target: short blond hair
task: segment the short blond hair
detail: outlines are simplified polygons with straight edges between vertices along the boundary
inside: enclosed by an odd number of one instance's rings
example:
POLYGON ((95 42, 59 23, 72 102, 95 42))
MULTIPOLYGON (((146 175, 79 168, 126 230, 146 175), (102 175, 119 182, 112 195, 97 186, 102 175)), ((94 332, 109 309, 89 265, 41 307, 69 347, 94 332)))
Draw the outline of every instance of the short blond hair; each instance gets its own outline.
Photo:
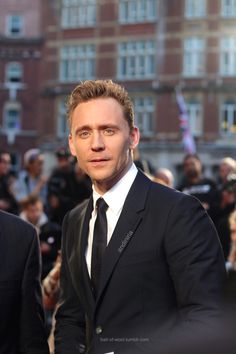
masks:
POLYGON ((113 98, 122 106, 125 118, 131 130, 134 128, 134 111, 132 102, 129 96, 127 91, 123 87, 116 83, 111 80, 88 80, 81 83, 75 87, 68 99, 67 104, 67 115, 69 126, 71 128, 71 123, 72 115, 74 111, 78 104, 99 98, 113 98))

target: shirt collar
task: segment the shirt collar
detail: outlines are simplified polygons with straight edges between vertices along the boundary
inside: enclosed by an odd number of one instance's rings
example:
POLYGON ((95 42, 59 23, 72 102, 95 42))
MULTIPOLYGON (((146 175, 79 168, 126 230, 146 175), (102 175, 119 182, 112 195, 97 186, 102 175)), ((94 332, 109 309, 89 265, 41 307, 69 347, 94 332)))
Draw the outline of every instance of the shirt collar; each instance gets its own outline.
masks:
POLYGON ((112 212, 116 214, 118 214, 123 206, 124 203, 128 193, 133 183, 138 171, 136 167, 133 163, 125 175, 109 190, 102 196, 97 193, 93 185, 93 205, 95 210, 95 208, 96 202, 98 198, 102 197, 108 205, 112 212))

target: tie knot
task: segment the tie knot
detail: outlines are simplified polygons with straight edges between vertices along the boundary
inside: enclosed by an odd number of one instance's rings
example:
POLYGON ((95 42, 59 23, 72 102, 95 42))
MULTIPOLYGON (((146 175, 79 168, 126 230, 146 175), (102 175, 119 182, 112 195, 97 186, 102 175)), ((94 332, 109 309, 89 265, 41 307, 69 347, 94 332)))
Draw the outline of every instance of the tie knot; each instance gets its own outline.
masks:
POLYGON ((96 203, 97 210, 98 214, 100 212, 104 213, 102 212, 106 212, 106 211, 108 207, 108 206, 104 199, 103 198, 99 198, 96 203))

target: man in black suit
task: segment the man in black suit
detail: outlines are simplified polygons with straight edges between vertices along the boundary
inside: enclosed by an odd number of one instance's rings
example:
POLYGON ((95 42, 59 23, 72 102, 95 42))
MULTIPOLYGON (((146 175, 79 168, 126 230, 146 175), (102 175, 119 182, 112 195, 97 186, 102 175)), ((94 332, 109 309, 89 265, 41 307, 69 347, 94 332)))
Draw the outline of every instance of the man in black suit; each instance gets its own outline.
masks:
POLYGON ((36 233, 33 227, 15 216, 0 210, 0 354, 49 354, 46 335, 44 329, 44 316, 41 299, 39 245, 36 233))
POLYGON ((220 301, 225 272, 222 253, 214 226, 201 205, 195 198, 153 182, 133 165, 133 151, 139 140, 139 130, 134 125, 134 115, 131 101, 126 91, 120 86, 110 81, 99 80, 82 82, 73 91, 68 103, 68 115, 70 128, 69 143, 72 155, 76 156, 82 169, 90 176, 93 183, 93 197, 69 212, 64 219, 63 234, 61 280, 61 298, 56 317, 56 327, 55 336, 56 354, 74 354, 78 353, 101 354, 150 354, 163 353, 167 343, 177 341, 201 327, 208 329, 215 324, 220 312, 220 301))

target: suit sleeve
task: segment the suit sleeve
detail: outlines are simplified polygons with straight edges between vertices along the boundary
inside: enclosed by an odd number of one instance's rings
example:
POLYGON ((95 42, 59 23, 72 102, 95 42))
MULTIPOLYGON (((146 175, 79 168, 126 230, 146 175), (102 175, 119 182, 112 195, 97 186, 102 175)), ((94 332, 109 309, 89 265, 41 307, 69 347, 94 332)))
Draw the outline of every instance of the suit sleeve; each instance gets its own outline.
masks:
POLYGON ((191 328, 195 324, 208 328, 215 323, 220 314, 223 286, 225 279, 225 269, 223 255, 219 240, 214 225, 201 205, 195 198, 183 195, 175 206, 171 210, 169 216, 165 234, 165 249, 171 277, 173 280, 177 299, 177 303, 182 323, 186 328, 191 328))
POLYGON ((44 313, 42 305, 42 297, 40 279, 41 266, 40 261, 39 245, 38 238, 34 229, 30 227, 24 231, 30 234, 30 238, 31 242, 29 247, 29 251, 25 266, 22 284, 21 295, 21 306, 20 327, 21 331, 20 336, 20 340, 21 352, 25 354, 48 354, 49 352, 44 324, 44 313))
POLYGON ((68 265, 67 242, 66 237, 66 233, 68 229, 68 213, 63 221, 62 238, 62 260, 60 280, 60 297, 59 304, 56 315, 55 338, 55 354, 76 354, 85 352, 85 315, 80 305, 78 296, 75 291, 72 282, 68 265))

